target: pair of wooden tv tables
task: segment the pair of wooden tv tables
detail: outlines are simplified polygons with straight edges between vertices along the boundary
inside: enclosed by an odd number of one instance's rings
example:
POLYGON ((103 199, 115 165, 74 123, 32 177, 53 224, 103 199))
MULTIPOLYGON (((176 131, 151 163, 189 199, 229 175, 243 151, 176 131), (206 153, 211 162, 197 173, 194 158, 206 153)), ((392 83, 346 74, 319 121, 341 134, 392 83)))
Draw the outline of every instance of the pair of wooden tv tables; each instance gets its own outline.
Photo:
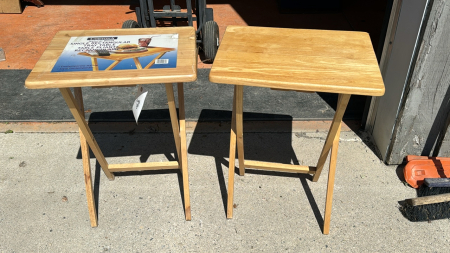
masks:
MULTIPOLYGON (((342 118, 351 95, 380 96, 384 94, 384 86, 372 45, 368 34, 363 32, 334 31, 234 26, 229 26, 226 30, 210 73, 210 82, 235 85, 234 92, 229 162, 227 218, 232 218, 233 206, 235 157, 237 145, 239 173, 242 177, 246 168, 312 174, 312 181, 318 180, 328 155, 331 150, 323 233, 328 235, 329 229, 336 162, 342 118), (243 85, 309 92, 326 92, 339 94, 337 109, 317 164, 313 166, 282 164, 245 160, 243 142, 243 85)), ((90 147, 107 177, 113 181, 115 172, 153 170, 180 169, 182 173, 186 221, 191 219, 188 173, 183 83, 197 80, 197 54, 195 30, 191 27, 71 31, 58 32, 24 83, 28 89, 59 88, 80 129, 80 138, 87 197, 91 226, 97 226, 97 213, 94 200, 88 151, 90 147), (81 87, 105 87, 165 83, 172 126, 179 161, 121 164, 108 164, 85 119, 81 87), (176 67, 156 70, 146 69, 90 71, 51 73, 53 66, 71 37, 84 36, 105 36, 150 34, 175 34, 179 35, 176 67), (179 117, 177 115, 172 83, 178 83, 179 117), (73 94, 69 88, 75 89, 73 94)))

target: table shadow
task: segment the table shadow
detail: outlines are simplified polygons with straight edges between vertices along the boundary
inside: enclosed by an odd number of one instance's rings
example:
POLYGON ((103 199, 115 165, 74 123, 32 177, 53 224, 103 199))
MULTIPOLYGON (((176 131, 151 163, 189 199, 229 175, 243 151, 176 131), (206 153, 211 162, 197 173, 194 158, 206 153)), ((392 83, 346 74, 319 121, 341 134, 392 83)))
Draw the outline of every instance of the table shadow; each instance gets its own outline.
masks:
MULTIPOLYGON (((283 115, 279 114, 275 115, 262 113, 244 112, 244 154, 246 160, 252 160, 300 165, 292 146, 292 117, 288 115, 283 115), (246 132, 246 125, 255 124, 254 119, 263 119, 274 118, 278 118, 276 130, 267 132, 263 131, 252 130, 252 132, 246 132), (252 122, 245 122, 251 117, 252 122)), ((214 157, 225 215, 227 207, 227 184, 222 166, 229 167, 229 161, 224 158, 229 158, 230 129, 225 132, 211 134, 211 125, 208 120, 214 115, 220 114, 222 118, 227 118, 231 119, 231 111, 213 110, 206 109, 202 110, 197 124, 192 136, 188 149, 188 154, 194 154, 214 157)), ((246 169, 246 173, 275 176, 299 178, 318 223, 320 227, 323 227, 323 219, 311 190, 306 179, 313 179, 310 175, 269 171, 246 169)), ((239 170, 236 166, 234 170, 237 175, 239 170)), ((237 160, 235 165, 238 166, 237 160)), ((264 124, 263 120, 260 124, 264 124)))
MULTIPOLYGON (((121 125, 111 122, 111 124, 96 125, 93 131, 93 135, 105 158, 138 156, 141 163, 147 162, 152 155, 159 155, 163 154, 167 159, 167 161, 175 161, 179 159, 176 153, 176 148, 172 132, 160 132, 150 131, 145 133, 141 132, 128 131, 128 129, 121 129, 121 125), (113 125, 115 133, 111 133, 109 128, 113 125)), ((145 171, 117 172, 113 174, 117 177, 145 175, 168 174, 176 173, 178 178, 181 202, 184 211, 184 197, 183 183, 181 171, 177 170, 156 170, 154 171, 145 171)), ((112 112, 100 112, 92 113, 88 122, 89 127, 92 129, 93 124, 106 121, 110 119, 118 120, 123 118, 125 122, 129 122, 129 114, 133 117, 131 112, 114 111, 112 112)), ((91 168, 93 180, 93 188, 96 208, 99 210, 99 195, 100 189, 101 167, 96 159, 95 168, 91 168)), ((142 111, 143 119, 154 117, 158 118, 166 116, 165 120, 169 121, 169 114, 168 109, 164 110, 146 110, 142 111)), ((82 160, 81 147, 77 153, 76 158, 82 160)), ((91 149, 89 149, 90 157, 96 158, 91 149)))
MULTIPOLYGON (((348 105, 343 117, 343 120, 359 120, 363 117, 364 111, 364 106, 366 102, 367 96, 357 95, 352 95, 350 98, 348 105)), ((317 92, 317 93, 320 97, 324 101, 335 111, 337 106, 338 96, 338 94, 333 93, 329 93, 317 92)))

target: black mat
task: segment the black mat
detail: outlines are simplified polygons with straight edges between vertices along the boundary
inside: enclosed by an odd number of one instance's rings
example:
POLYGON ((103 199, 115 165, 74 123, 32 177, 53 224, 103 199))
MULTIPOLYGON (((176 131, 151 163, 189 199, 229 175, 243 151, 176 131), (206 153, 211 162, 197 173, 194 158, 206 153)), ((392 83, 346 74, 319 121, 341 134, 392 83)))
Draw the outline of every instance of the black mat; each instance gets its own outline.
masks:
MULTIPOLYGON (((58 89, 29 90, 24 87, 25 80, 31 70, 0 70, 0 121, 6 122, 21 121, 74 121, 74 120, 58 89)), ((274 91, 267 88, 244 87, 244 120, 285 120, 287 114, 294 120, 332 120, 337 101, 337 94, 327 94, 305 93, 290 91, 274 91)), ((202 114, 201 121, 229 121, 232 103, 233 89, 232 85, 210 83, 208 79, 210 69, 199 69, 197 81, 185 84, 184 88, 185 94, 186 119, 197 121, 202 114)), ((124 88, 107 88, 101 89, 83 88, 84 101, 87 119, 91 122, 105 122, 134 121, 131 107, 135 99, 136 87, 128 87, 124 88)), ((149 91, 139 121, 143 122, 158 121, 169 121, 169 116, 165 88, 163 84, 144 85, 145 89, 149 91)), ((343 119, 352 120, 361 120, 366 97, 362 96, 353 96, 343 119)))

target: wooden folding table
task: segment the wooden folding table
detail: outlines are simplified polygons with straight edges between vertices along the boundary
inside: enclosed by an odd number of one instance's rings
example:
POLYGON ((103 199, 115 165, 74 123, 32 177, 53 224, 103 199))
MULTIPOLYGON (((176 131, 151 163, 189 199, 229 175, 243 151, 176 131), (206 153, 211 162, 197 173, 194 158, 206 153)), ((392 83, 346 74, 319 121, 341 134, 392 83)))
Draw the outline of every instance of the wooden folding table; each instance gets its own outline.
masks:
POLYGON ((331 213, 331 207, 340 130, 343 115, 352 94, 372 96, 380 96, 384 94, 384 86, 372 45, 368 34, 363 32, 314 30, 275 28, 228 26, 225 33, 211 70, 210 77, 211 82, 235 85, 234 94, 232 124, 230 143, 227 218, 232 218, 233 210, 235 155, 237 142, 239 169, 239 174, 243 176, 246 168, 298 173, 304 173, 313 175, 313 182, 318 180, 330 150, 331 154, 326 201, 323 233, 328 235, 331 213), (244 160, 243 133, 243 85, 272 88, 279 90, 291 90, 309 92, 319 92, 338 93, 339 97, 336 111, 320 156, 316 166, 309 166, 263 162, 259 161, 244 160))
MULTIPOLYGON (((25 82, 26 88, 33 89, 59 88, 79 127, 81 148, 87 199, 90 218, 92 227, 97 226, 97 212, 95 205, 91 176, 89 156, 89 146, 109 180, 114 180, 114 172, 171 169, 180 169, 182 173, 182 181, 184 192, 185 215, 186 221, 191 219, 187 158, 183 82, 195 81, 197 77, 197 60, 196 35, 193 27, 170 27, 168 28, 112 29, 100 30, 87 30, 61 31, 57 33, 30 74, 25 82), (140 84, 153 84, 156 83, 165 83, 166 90, 178 161, 119 164, 108 164, 91 131, 85 119, 81 87, 97 87, 126 86, 140 84), (116 70, 72 72, 51 72, 55 64, 71 37, 94 36, 148 35, 153 34, 178 34, 178 42, 177 63, 175 68, 116 70), (172 83, 178 83, 179 120, 177 114, 172 83), (74 88, 74 95, 69 89, 74 88)), ((160 54, 165 52, 172 51, 172 49, 165 49, 156 53, 160 54)))

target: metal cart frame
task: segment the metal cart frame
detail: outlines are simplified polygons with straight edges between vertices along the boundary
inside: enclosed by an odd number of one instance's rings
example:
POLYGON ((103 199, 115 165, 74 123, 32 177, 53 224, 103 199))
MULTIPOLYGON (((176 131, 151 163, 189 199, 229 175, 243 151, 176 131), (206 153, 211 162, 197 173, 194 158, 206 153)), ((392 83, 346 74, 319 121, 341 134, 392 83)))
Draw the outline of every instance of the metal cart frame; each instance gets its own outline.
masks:
POLYGON ((177 26, 178 22, 187 22, 189 26, 193 26, 194 21, 196 21, 197 27, 196 33, 197 35, 197 42, 202 50, 205 54, 205 61, 213 62, 219 45, 219 32, 217 23, 213 19, 213 8, 206 8, 206 0, 195 0, 195 9, 192 8, 192 0, 186 0, 186 12, 182 12, 180 6, 175 4, 175 0, 170 0, 170 5, 165 5, 162 11, 155 11, 154 7, 153 0, 139 0, 139 6, 135 8, 137 21, 131 20, 124 21, 122 28, 140 28, 157 27, 157 20, 162 21, 171 21, 173 26, 177 26))

